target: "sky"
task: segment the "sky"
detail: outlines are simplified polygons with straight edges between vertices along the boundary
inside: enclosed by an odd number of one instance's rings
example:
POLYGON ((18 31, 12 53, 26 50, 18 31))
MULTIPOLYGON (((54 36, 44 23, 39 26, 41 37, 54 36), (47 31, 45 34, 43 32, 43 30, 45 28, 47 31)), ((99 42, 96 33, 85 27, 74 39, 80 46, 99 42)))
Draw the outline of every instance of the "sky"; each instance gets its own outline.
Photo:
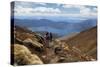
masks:
POLYGON ((97 7, 96 6, 82 5, 78 5, 64 4, 50 3, 39 3, 29 2, 15 1, 14 4, 15 2, 13 11, 14 13, 14 17, 17 18, 35 18, 33 17, 38 18, 44 18, 42 17, 46 18, 55 17, 61 17, 59 18, 63 17, 62 18, 66 17, 71 18, 76 18, 74 19, 79 18, 83 19, 92 18, 97 18, 97 7))

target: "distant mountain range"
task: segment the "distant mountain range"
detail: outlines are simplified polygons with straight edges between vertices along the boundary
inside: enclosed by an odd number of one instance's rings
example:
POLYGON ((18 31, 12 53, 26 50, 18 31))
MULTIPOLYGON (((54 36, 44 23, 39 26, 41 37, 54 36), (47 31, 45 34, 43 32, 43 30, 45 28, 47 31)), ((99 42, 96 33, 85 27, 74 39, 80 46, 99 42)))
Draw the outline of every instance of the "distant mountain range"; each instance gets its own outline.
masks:
POLYGON ((89 28, 93 27, 97 25, 97 19, 90 19, 82 21, 78 22, 80 21, 75 22, 77 21, 74 22, 73 19, 71 22, 71 19, 69 23, 69 21, 54 21, 46 19, 28 19, 30 20, 26 19, 14 19, 14 24, 19 26, 26 27, 32 30, 33 31, 46 31, 55 33, 61 35, 65 35, 76 32, 80 32, 89 28))

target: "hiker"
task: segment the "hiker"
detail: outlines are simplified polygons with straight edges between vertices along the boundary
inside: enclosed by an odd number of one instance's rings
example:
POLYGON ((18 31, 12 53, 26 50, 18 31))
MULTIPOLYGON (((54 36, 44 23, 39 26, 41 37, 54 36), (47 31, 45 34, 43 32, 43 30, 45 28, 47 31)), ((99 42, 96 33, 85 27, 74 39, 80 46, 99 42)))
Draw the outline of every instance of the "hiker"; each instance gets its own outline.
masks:
POLYGON ((45 44, 48 48, 49 46, 49 33, 47 31, 44 37, 45 44))
POLYGON ((52 33, 50 31, 49 36, 50 42, 52 42, 52 33))

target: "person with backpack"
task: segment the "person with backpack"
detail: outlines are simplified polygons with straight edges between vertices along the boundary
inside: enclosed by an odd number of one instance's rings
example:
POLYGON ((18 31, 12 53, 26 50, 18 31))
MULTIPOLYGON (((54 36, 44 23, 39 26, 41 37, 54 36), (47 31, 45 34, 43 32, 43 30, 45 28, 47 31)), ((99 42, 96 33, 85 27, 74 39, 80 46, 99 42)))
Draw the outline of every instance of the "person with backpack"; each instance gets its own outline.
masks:
POLYGON ((50 42, 52 42, 52 33, 50 32, 51 33, 47 32, 46 32, 44 36, 45 45, 48 47, 50 46, 49 43, 50 42))
POLYGON ((46 47, 49 47, 49 33, 47 31, 44 36, 44 39, 46 47))
POLYGON ((51 32, 50 31, 49 36, 50 42, 52 42, 52 37, 53 37, 51 32))

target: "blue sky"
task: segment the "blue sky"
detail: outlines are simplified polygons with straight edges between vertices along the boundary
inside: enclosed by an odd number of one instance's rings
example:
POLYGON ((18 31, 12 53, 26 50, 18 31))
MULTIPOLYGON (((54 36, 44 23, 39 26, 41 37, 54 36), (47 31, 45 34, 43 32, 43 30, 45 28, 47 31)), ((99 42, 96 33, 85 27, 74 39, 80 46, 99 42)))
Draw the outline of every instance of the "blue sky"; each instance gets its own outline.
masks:
POLYGON ((36 17, 39 18, 43 18, 44 16, 44 18, 48 17, 46 18, 51 17, 61 17, 76 18, 80 18, 84 19, 91 18, 97 18, 97 7, 95 6, 79 5, 73 5, 63 4, 49 3, 41 3, 27 2, 15 1, 15 3, 14 8, 15 6, 14 11, 14 16, 17 18, 32 18, 36 17))

